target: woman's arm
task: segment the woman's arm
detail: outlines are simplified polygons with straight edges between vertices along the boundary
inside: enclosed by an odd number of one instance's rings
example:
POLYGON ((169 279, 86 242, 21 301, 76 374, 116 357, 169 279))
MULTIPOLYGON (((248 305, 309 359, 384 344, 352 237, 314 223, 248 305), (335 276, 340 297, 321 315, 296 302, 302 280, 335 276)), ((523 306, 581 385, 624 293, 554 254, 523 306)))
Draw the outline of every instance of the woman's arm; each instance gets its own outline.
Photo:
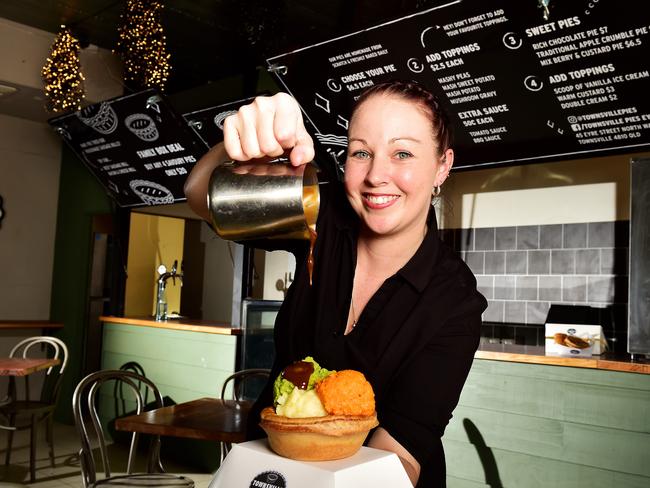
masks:
POLYGON ((479 341, 480 327, 480 314, 474 312, 471 317, 462 316, 446 322, 421 350, 412 352, 412 356, 391 382, 390 391, 382 393, 383 398, 377 406, 380 425, 403 451, 396 450, 389 445, 388 449, 398 454, 411 480, 418 482, 417 486, 443 486, 446 475, 442 436, 456 406, 464 383, 471 366, 474 354, 479 341), (405 450, 418 464, 410 464, 419 467, 418 476, 414 477, 414 472, 405 462, 411 461, 404 453, 405 450))
POLYGON ((420 465, 416 459, 398 442, 383 428, 379 427, 374 432, 368 444, 369 447, 390 451, 395 453, 399 458, 412 484, 415 486, 419 478, 420 470, 420 465))
POLYGON ((208 187, 211 175, 215 168, 225 160, 228 159, 223 143, 219 143, 201 158, 193 168, 184 185, 184 190, 188 204, 194 212, 206 221, 210 221, 210 216, 207 199, 208 195, 208 187))

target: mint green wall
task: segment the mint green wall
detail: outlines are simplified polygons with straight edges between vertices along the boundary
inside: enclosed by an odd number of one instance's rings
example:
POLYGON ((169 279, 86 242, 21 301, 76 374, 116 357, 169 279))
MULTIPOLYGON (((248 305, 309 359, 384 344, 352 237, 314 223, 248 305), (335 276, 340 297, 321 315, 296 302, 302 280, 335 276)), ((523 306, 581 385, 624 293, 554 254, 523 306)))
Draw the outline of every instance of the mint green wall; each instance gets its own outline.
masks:
POLYGON ((60 400, 55 415, 56 420, 66 423, 72 424, 71 401, 73 391, 80 379, 86 326, 86 314, 90 261, 92 246, 92 215, 111 213, 111 209, 108 197, 100 184, 69 148, 63 144, 59 189, 51 301, 51 320, 64 323, 64 328, 55 334, 65 342, 69 350, 69 360, 63 380, 60 400))
POLYGON ((553 487, 579 488, 650 487, 650 375, 486 360, 475 360, 457 408, 443 439, 446 456, 449 488, 482 487, 544 488, 553 487))
MULTIPOLYGON (((154 382, 163 396, 169 396, 176 404, 204 397, 219 397, 224 380, 234 372, 236 359, 236 337, 232 336, 199 332, 173 330, 123 324, 104 323, 103 336, 102 369, 117 369, 126 362, 135 361, 141 365, 147 377, 154 382)), ((217 442, 167 437, 163 436, 161 440, 163 452, 163 463, 166 459, 184 463, 208 471, 213 471, 218 468, 219 456, 219 446, 217 442)), ((110 388, 108 394, 104 389, 100 394, 100 414, 105 422, 115 417, 115 401, 110 388)))
POLYGON ((120 324, 105 323, 103 332, 102 369, 118 369, 123 364, 130 361, 136 361, 142 366, 148 378, 154 382, 164 396, 170 396, 177 404, 203 397, 219 397, 224 380, 234 372, 236 355, 236 336, 120 324))

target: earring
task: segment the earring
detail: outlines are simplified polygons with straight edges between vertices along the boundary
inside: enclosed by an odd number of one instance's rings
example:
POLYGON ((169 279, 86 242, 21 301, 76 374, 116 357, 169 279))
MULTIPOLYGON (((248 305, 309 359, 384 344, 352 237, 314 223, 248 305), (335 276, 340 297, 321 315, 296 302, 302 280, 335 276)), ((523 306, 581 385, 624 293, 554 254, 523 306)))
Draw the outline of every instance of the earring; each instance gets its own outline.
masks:
POLYGON ((435 205, 436 197, 438 197, 440 195, 441 191, 441 187, 437 185, 438 186, 434 186, 431 193, 431 205, 433 206, 435 205))

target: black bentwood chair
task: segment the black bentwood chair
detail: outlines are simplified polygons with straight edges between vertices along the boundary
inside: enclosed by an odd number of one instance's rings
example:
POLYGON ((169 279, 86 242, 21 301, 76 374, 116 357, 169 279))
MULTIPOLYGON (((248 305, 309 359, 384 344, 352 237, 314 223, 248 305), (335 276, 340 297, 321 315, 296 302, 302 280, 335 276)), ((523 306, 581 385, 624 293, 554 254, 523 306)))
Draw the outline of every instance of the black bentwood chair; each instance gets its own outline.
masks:
MULTIPOLYGON (((115 381, 114 384, 113 394, 115 405, 115 412, 116 418, 127 415, 128 411, 127 405, 128 393, 125 396, 124 389, 124 382, 120 381, 115 381)), ((119 369, 121 371, 131 371, 143 377, 146 377, 145 371, 141 365, 135 361, 131 361, 123 364, 119 369)), ((145 407, 148 403, 149 388, 144 388, 144 403, 145 407)), ((142 388, 142 384, 138 382, 137 387, 140 391, 142 388)))
POLYGON ((163 404, 161 393, 152 381, 134 372, 121 370, 104 370, 89 375, 78 384, 73 395, 73 411, 76 427, 81 440, 80 459, 83 487, 90 488, 105 486, 136 487, 150 486, 163 487, 170 486, 188 488, 194 488, 194 481, 184 476, 165 473, 160 458, 160 436, 151 436, 151 441, 147 455, 145 472, 134 473, 134 466, 139 434, 135 432, 131 435, 126 473, 117 475, 112 474, 104 431, 96 408, 98 391, 103 384, 113 381, 122 383, 125 390, 131 392, 136 405, 135 414, 141 414, 145 405, 143 390, 151 393, 154 408, 161 408, 163 404), (94 439, 98 444, 98 449, 105 477, 97 480, 97 464, 91 443, 94 439))
MULTIPOLYGON (((221 392, 221 400, 227 400, 226 395, 226 391, 229 384, 232 383, 232 390, 230 399, 238 402, 233 408, 233 415, 238 415, 240 407, 239 402, 254 402, 261 391, 263 384, 260 385, 252 384, 251 378, 263 379, 265 384, 270 374, 270 369, 256 368, 251 368, 238 371, 231 375, 224 381, 221 392), (252 395, 245 390, 246 384, 257 388, 257 394, 252 395)), ((222 462, 231 448, 231 443, 222 442, 220 445, 220 456, 222 462)))
POLYGON ((8 426, 13 428, 8 433, 7 447, 4 464, 9 466, 12 448, 14 430, 30 430, 30 483, 35 483, 36 434, 38 424, 46 422, 46 440, 48 444, 51 467, 55 466, 53 439, 53 415, 59 396, 62 376, 67 363, 68 351, 64 342, 57 338, 49 336, 37 336, 24 339, 13 347, 9 354, 10 357, 41 357, 44 349, 48 358, 60 359, 60 364, 49 368, 45 371, 24 376, 24 390, 19 394, 17 386, 18 379, 12 376, 9 379, 9 384, 6 402, 0 407, 0 411, 8 420, 8 426), (38 375, 44 376, 39 398, 35 399, 30 398, 30 379, 33 386, 38 375), (41 353, 34 354, 39 349, 41 353))

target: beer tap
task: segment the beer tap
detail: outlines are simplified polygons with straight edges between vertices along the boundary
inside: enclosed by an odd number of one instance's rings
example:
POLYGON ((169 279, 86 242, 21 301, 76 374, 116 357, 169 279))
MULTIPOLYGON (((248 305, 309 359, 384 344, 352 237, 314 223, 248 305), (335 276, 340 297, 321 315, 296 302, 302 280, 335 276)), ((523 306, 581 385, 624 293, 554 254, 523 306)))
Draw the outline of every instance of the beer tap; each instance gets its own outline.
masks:
POLYGON ((182 287, 183 270, 182 272, 183 265, 181 262, 181 274, 177 273, 178 262, 175 260, 170 271, 162 264, 158 268, 159 277, 157 281, 157 289, 155 321, 162 321, 167 320, 168 316, 167 305, 165 294, 167 280, 171 278, 175 286, 175 278, 179 278, 182 287))

